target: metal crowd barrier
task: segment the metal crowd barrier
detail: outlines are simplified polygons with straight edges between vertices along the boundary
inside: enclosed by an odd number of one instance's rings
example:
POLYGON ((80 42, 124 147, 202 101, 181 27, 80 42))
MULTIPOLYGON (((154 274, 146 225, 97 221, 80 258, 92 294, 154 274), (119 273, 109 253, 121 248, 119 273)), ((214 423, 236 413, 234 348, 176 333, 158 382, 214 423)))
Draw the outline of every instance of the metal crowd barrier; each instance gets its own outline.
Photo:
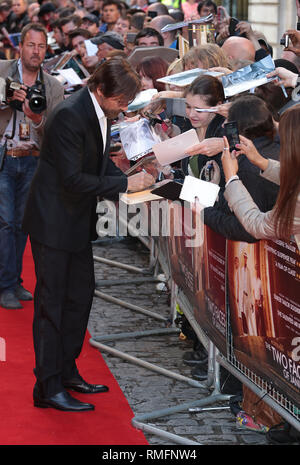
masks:
MULTIPOLYGON (((171 314, 169 319, 151 311, 110 296, 98 290, 95 291, 95 296, 125 307, 133 311, 139 312, 165 323, 170 320, 174 323, 176 312, 175 306, 177 302, 200 341, 208 351, 208 376, 206 381, 202 383, 176 373, 117 350, 105 344, 104 342, 133 337, 140 337, 152 335, 162 335, 180 331, 174 326, 149 330, 115 334, 90 339, 90 344, 94 347, 160 374, 187 383, 192 386, 199 388, 202 394, 207 392, 207 396, 201 399, 191 401, 172 407, 137 415, 132 420, 133 426, 146 432, 168 439, 174 443, 192 445, 199 444, 186 438, 169 433, 151 424, 146 423, 147 421, 184 411, 198 411, 215 410, 221 408, 229 409, 228 402, 231 396, 222 394, 220 388, 220 364, 261 398, 289 423, 300 431, 300 412, 286 396, 279 392, 268 382, 262 379, 236 359, 233 348, 231 331, 228 323, 226 337, 228 342, 226 355, 221 353, 204 332, 195 318, 192 307, 186 295, 173 281, 168 259, 165 255, 165 251, 160 249, 160 242, 158 238, 137 236, 149 250, 150 254, 149 269, 141 269, 95 256, 93 260, 126 269, 131 273, 136 273, 144 275, 138 282, 150 280, 159 282, 159 268, 163 272, 171 292, 171 314), (226 402, 226 406, 219 406, 219 402, 226 402)), ((130 278, 126 281, 134 282, 135 278, 130 278)), ((100 285, 110 285, 104 281, 100 285)), ((128 234, 132 233, 128 228, 128 234)))

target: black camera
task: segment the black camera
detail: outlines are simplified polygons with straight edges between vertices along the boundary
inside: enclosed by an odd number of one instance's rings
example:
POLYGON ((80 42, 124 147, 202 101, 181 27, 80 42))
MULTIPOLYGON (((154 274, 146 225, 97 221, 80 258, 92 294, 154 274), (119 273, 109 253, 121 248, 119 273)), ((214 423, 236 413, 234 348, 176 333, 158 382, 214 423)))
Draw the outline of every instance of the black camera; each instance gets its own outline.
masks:
MULTIPOLYGON (((47 107, 45 87, 43 83, 37 80, 33 86, 27 88, 26 97, 29 101, 29 106, 32 112, 38 114, 43 112, 47 107)), ((21 90, 21 85, 19 82, 15 81, 8 77, 6 80, 6 101, 13 96, 14 90, 21 90)), ((23 103, 17 100, 14 100, 8 103, 11 107, 21 112, 23 103)))
POLYGON ((280 45, 283 45, 286 49, 289 45, 290 39, 288 34, 285 34, 283 38, 280 41, 280 45))

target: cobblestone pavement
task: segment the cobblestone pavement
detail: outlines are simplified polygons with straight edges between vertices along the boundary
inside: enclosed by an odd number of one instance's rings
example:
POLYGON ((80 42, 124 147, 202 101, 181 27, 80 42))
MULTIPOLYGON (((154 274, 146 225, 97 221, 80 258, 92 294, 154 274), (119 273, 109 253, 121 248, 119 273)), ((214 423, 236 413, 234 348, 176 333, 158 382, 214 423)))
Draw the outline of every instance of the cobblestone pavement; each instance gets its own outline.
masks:
MULTIPOLYGON (((181 381, 158 373, 101 350, 103 357, 123 392, 134 414, 139 415, 191 402, 207 397, 210 393, 181 381)), ((208 445, 265 445, 267 441, 264 435, 237 427, 233 414, 227 408, 213 411, 190 412, 186 410, 144 422, 167 432, 198 443, 208 445)), ((137 283, 139 284, 121 281, 139 277, 140 275, 111 265, 95 262, 95 272, 97 288, 102 292, 162 315, 166 318, 170 317, 170 310, 168 293, 157 291, 155 282, 137 283), (118 285, 103 286, 103 280, 118 280, 118 285)), ((183 353, 192 350, 192 341, 182 341, 177 333, 161 335, 154 335, 143 337, 130 337, 102 343, 129 355, 191 378, 191 369, 182 362, 183 353)), ((107 335, 166 328, 166 323, 95 296, 88 328, 91 335, 94 339, 107 335)), ((125 241, 106 241, 94 244, 94 255, 142 268, 149 268, 149 250, 138 240, 128 237, 125 241)), ((174 441, 157 434, 144 433, 150 445, 174 445, 174 441)), ((211 407, 228 406, 228 401, 220 404, 212 404, 211 407)))

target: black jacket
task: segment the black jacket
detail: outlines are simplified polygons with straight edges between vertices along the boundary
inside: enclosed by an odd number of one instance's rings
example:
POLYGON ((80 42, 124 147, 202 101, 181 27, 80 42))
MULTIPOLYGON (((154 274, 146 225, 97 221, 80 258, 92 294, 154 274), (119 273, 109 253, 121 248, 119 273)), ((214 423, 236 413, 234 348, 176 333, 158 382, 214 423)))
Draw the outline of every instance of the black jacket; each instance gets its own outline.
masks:
POLYGON ((23 222, 23 230, 37 241, 53 248, 74 252, 79 251, 85 247, 89 241, 96 238, 96 200, 97 196, 113 200, 118 199, 119 192, 125 192, 127 188, 127 178, 120 169, 116 167, 109 157, 109 147, 110 123, 107 128, 107 140, 105 152, 103 155, 103 142, 98 119, 88 89, 85 88, 73 94, 55 108, 49 117, 46 123, 39 164, 30 189, 23 222))

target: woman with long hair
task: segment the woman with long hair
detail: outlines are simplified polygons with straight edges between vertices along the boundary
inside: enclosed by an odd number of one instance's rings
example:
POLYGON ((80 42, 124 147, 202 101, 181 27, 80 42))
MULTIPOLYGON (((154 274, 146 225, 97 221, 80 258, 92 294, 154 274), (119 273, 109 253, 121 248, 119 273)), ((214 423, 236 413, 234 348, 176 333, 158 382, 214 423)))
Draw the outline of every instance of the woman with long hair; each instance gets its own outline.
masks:
POLYGON ((157 79, 164 77, 167 73, 168 67, 168 63, 160 57, 156 56, 152 56, 150 57, 146 57, 137 65, 136 70, 140 77, 142 86, 141 90, 145 90, 147 89, 154 88, 158 90, 158 92, 165 90, 165 84, 157 81, 157 79))
POLYGON ((198 177, 203 167, 209 160, 213 160, 221 166, 221 157, 223 145, 223 130, 222 125, 225 118, 217 113, 215 107, 222 104, 224 100, 224 95, 222 83, 215 77, 207 75, 202 75, 194 80, 190 86, 186 89, 184 94, 186 105, 186 115, 192 126, 196 131, 199 139, 199 144, 190 147, 185 151, 190 157, 183 160, 182 164, 183 170, 186 175, 188 173, 198 177))
POLYGON ((228 140, 224 137, 224 147, 222 161, 226 182, 225 197, 230 207, 246 230, 257 239, 266 239, 279 238, 290 241, 291 236, 300 234, 300 134, 299 130, 300 124, 300 105, 297 104, 286 111, 281 117, 279 124, 280 148, 280 161, 264 158, 257 150, 251 140, 240 135, 240 144, 236 145, 237 150, 233 155, 229 152, 228 140), (279 193, 274 208, 266 213, 262 213, 237 175, 238 165, 237 157, 241 154, 245 154, 249 160, 261 170, 261 176, 279 186, 279 193))

